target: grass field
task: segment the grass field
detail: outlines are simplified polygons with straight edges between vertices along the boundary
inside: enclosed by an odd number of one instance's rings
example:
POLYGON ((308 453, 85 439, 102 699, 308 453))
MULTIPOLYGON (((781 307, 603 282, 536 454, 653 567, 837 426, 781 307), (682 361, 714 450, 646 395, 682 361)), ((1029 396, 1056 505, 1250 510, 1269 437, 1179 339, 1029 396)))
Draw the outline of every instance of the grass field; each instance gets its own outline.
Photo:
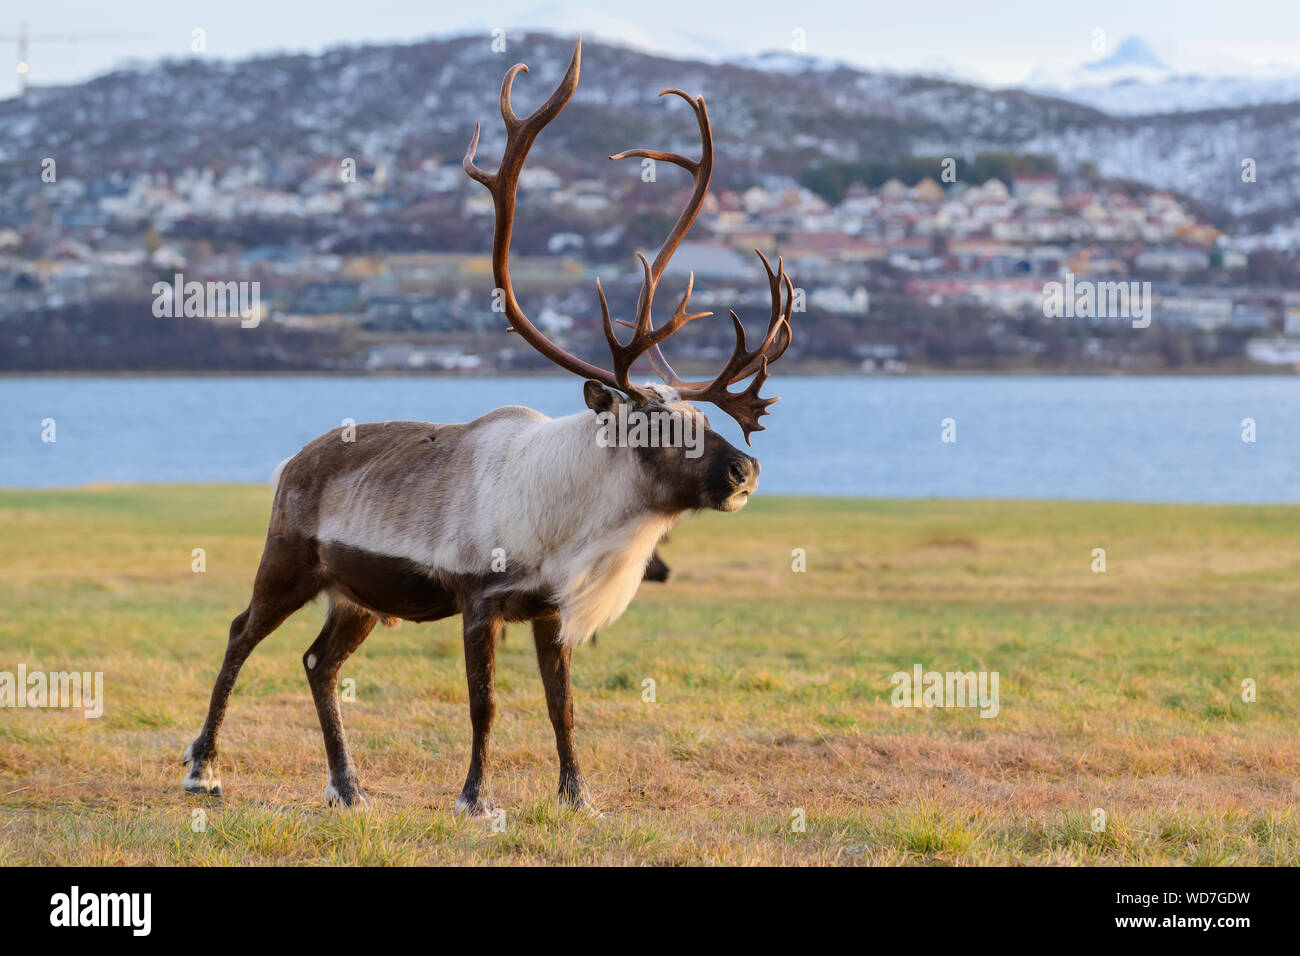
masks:
POLYGON ((469 718, 458 620, 376 631, 343 669, 357 691, 343 712, 372 809, 353 813, 325 808, 322 739, 300 659, 320 625, 323 605, 309 605, 259 647, 245 667, 222 735, 222 800, 184 794, 180 754, 200 726, 231 618, 245 606, 264 535, 269 487, 190 486, 0 493, 0 671, 102 670, 107 703, 99 720, 59 710, 0 709, 0 864, 644 863, 655 864, 1300 864, 1300 678, 1296 647, 1300 626, 1300 509, 1048 503, 756 499, 744 512, 685 519, 664 552, 675 573, 668 586, 646 584, 626 615, 574 658, 579 753, 604 818, 569 815, 554 804, 555 750, 527 628, 516 624, 498 656, 498 706, 491 781, 505 829, 451 815, 468 760, 469 718), (1001 712, 987 720, 972 709, 895 709, 889 675, 918 663, 933 671, 998 671, 1001 712), (191 571, 192 549, 206 549, 206 573, 191 571), (1106 548, 1106 573, 1092 572, 1093 548, 1106 548), (807 572, 791 571, 794 548, 806 550, 807 572), (1242 701, 1244 678, 1256 681, 1258 701, 1242 701), (655 702, 642 701, 644 679, 655 681, 655 702), (1106 812, 1105 830, 1093 831, 1094 809, 1106 812), (206 827, 195 833, 194 810, 204 810, 206 827))

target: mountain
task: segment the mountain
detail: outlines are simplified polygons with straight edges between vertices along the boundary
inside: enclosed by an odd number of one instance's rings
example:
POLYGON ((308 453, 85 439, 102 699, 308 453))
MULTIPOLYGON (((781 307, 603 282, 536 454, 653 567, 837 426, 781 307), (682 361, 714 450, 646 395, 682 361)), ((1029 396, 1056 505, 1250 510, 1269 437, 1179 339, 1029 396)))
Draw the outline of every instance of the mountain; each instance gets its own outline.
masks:
MULTIPOLYGON (((83 84, 33 90, 25 99, 0 102, 0 162, 15 172, 46 156, 58 157, 60 167, 85 178, 121 169, 225 167, 251 161, 289 164, 304 157, 362 156, 399 166, 433 156, 454 163, 462 155, 477 120, 483 123, 482 155, 491 156, 504 141, 496 103, 501 76, 513 62, 526 61, 532 70, 515 83, 519 110, 536 106, 559 81, 574 41, 541 32, 509 36, 508 53, 494 53, 485 37, 440 38, 413 44, 346 47, 315 55, 275 55, 234 62, 195 57, 111 73, 83 84)), ((763 57, 764 67, 663 56, 605 43, 586 42, 579 90, 562 118, 547 130, 537 154, 563 171, 605 175, 612 167, 604 157, 618 150, 646 144, 694 152, 699 148, 689 111, 657 94, 667 86, 702 93, 708 101, 715 131, 719 184, 742 183, 767 174, 795 174, 817 162, 862 160, 923 153, 959 155, 1097 121, 1096 110, 1016 91, 994 91, 926 78, 871 73, 814 60, 802 71, 763 57)))
POLYGON ((1300 74, 1272 77, 1213 77, 1197 75, 1171 75, 1156 80, 1122 79, 1099 85, 1082 84, 1065 90, 1043 85, 1035 88, 1045 95, 1055 95, 1117 115, 1137 115, 1168 112, 1190 112, 1296 102, 1300 97, 1300 74))
MULTIPOLYGON (((1300 137, 1300 94, 1283 101, 1176 112, 1120 110, 1033 91, 991 89, 944 79, 876 72, 784 54, 736 62, 670 57, 606 43, 585 42, 582 81, 573 103, 540 140, 536 159, 567 178, 634 175, 604 158, 616 150, 648 145, 693 153, 699 148, 688 110, 655 94, 670 85, 705 95, 716 137, 716 182, 721 186, 745 185, 770 175, 796 175, 821 163, 852 163, 915 156, 971 156, 980 151, 1051 153, 1067 169, 1088 161, 1106 175, 1135 179, 1186 194, 1229 215, 1283 215, 1300 207, 1300 158, 1289 146, 1300 137), (1257 161, 1258 182, 1243 183, 1238 175, 1245 156, 1257 161)), ((495 102, 501 76, 510 64, 523 59, 533 70, 515 83, 519 111, 534 107, 552 89, 568 61, 573 39, 535 32, 509 35, 508 54, 494 53, 484 37, 437 38, 412 44, 340 47, 317 55, 270 55, 231 63, 198 57, 118 71, 78 85, 33 90, 26 99, 0 101, 0 194, 30 187, 43 157, 57 157, 61 174, 92 182, 120 170, 183 170, 255 164, 287 177, 307 165, 337 164, 342 156, 362 157, 400 171, 432 158, 458 163, 477 119, 483 123, 482 157, 491 158, 504 142, 495 102)), ((1142 47, 1125 44, 1085 73, 1105 78, 1118 71, 1158 69, 1142 47)))
POLYGON ((1177 112, 1194 112, 1300 101, 1300 73, 1286 68, 1248 70, 1243 64, 1225 64, 1225 69, 1238 69, 1239 74, 1210 75, 1180 72, 1160 58, 1142 38, 1128 36, 1111 54, 1069 68, 1040 67, 1027 78, 1024 87, 1044 95, 1056 96, 1115 115, 1142 115, 1177 112))
POLYGON ((1131 74, 1135 71, 1153 71, 1157 73, 1165 72, 1168 68, 1140 37, 1128 37, 1122 41, 1114 53, 1083 65, 1084 70, 1098 75, 1118 73, 1131 74))

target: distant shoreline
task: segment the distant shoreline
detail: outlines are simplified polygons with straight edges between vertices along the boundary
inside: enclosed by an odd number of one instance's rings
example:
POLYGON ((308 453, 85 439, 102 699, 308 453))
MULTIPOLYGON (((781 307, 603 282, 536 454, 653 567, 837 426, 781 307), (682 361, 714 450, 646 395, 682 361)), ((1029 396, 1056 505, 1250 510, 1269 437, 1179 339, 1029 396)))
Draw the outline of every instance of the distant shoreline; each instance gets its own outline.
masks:
MULTIPOLYGON (((0 371, 0 381, 22 379, 104 379, 285 378, 396 379, 419 378, 453 381, 495 379, 556 379, 568 376, 551 370, 525 370, 468 374, 437 370, 373 370, 309 370, 59 370, 34 372, 0 371)), ((794 377, 881 380, 919 378, 1021 378, 1044 377, 1060 378, 1081 377, 1139 378, 1198 377, 1290 377, 1300 374, 1284 366, 1208 366, 1191 366, 1174 369, 978 369, 918 368, 899 373, 867 373, 849 370, 783 368, 773 379, 794 377)), ((695 374, 690 368, 684 374, 695 374)))
MULTIPOLYGON (((830 509, 856 506, 871 511, 883 505, 901 505, 915 508, 936 505, 968 506, 982 508, 1015 507, 1078 507, 1180 510, 1194 511, 1251 509, 1264 511, 1293 512, 1300 510, 1300 501, 1264 501, 1166 500, 1143 498, 1104 498, 1032 496, 891 495, 849 494, 803 490, 798 492, 775 492, 756 495, 749 506, 788 508, 792 506, 830 509)), ((234 492, 265 489, 269 497, 275 489, 268 476, 266 480, 200 480, 196 481, 160 480, 97 480, 65 485, 0 485, 0 498, 8 497, 116 493, 171 493, 202 489, 218 492, 234 492)))

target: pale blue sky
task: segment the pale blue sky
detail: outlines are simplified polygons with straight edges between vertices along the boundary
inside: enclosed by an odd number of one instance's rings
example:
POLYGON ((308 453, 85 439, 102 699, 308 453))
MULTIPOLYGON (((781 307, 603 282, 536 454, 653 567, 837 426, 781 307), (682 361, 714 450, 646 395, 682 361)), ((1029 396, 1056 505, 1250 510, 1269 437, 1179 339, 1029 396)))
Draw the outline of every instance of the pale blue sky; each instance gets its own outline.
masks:
MULTIPOLYGON (((414 40, 436 34, 488 32, 495 27, 553 26, 562 32, 616 39, 678 55, 727 56, 790 48, 793 30, 805 30, 808 53, 875 68, 952 71, 996 84, 1017 84, 1036 70, 1068 67, 1095 57, 1090 48, 1094 29, 1104 29, 1111 47, 1131 34, 1145 38, 1162 58, 1183 72, 1242 73, 1273 66, 1300 72, 1300 3, 1288 0, 1095 0, 1083 5, 1046 0, 803 0, 799 2, 667 0, 626 0, 618 5, 584 0, 449 3, 444 0, 248 0, 185 2, 170 0, 6 0, 0 10, 0 35, 13 35, 24 18, 32 34, 115 35, 115 39, 96 42, 31 44, 31 79, 34 84, 85 79, 128 60, 188 55, 192 29, 205 28, 209 55, 234 58, 272 50, 316 50, 341 43, 414 40)), ((0 45, 0 98, 16 90, 16 44, 0 45)))

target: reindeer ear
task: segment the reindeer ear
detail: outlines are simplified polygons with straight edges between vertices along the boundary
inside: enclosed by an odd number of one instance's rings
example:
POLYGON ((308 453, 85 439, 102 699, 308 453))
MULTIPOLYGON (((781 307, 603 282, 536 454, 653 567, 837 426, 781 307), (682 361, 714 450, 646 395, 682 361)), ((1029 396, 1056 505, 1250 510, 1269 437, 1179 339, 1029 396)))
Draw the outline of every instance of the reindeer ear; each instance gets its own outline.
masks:
POLYGON ((584 398, 587 405, 592 411, 598 414, 611 411, 627 400, 625 396, 619 391, 594 380, 586 380, 584 384, 584 398))

